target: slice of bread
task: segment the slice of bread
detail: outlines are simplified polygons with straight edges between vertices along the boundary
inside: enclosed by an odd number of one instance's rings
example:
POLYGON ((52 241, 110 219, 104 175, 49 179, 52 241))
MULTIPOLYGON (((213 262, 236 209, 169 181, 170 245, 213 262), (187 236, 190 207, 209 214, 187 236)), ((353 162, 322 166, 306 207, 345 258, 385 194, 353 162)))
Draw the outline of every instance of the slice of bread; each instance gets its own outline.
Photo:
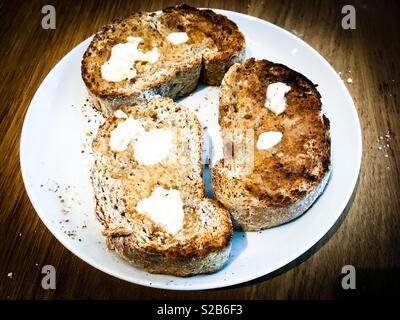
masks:
MULTIPOLYGON (((213 168, 213 185, 216 198, 227 207, 233 217, 234 227, 248 231, 255 231, 279 225, 294 219, 306 211, 323 191, 329 177, 331 152, 330 143, 329 121, 321 112, 321 104, 320 95, 313 83, 302 75, 281 64, 276 64, 266 60, 256 60, 252 58, 241 64, 233 65, 223 79, 220 92, 220 124, 223 131, 225 148, 224 157, 213 168), (286 110, 279 114, 271 112, 266 106, 266 92, 269 85, 278 81, 291 87, 286 96, 286 110), (244 136, 246 131, 254 137, 247 163, 226 155, 227 146, 234 143, 231 132, 244 136), (280 142, 268 150, 258 149, 256 142, 261 134, 269 131, 279 131, 283 137, 280 142), (245 166, 251 164, 251 170, 241 170, 245 166)), ((243 156, 243 152, 236 152, 240 147, 233 151, 243 156)))
MULTIPOLYGON (((122 122, 127 120, 111 116, 101 127, 93 143, 94 161, 91 174, 96 200, 96 213, 104 228, 104 234, 107 238, 108 246, 134 265, 153 273, 159 273, 183 276, 213 272, 221 268, 229 257, 232 226, 229 213, 215 201, 204 198, 204 187, 202 179, 201 153, 203 133, 196 116, 185 107, 175 103, 169 98, 153 97, 146 103, 120 107, 126 116, 140 121, 146 131, 154 129, 165 129, 175 133, 172 140, 174 147, 162 161, 149 165, 145 165, 137 160, 137 144, 130 143, 124 151, 116 152, 110 148, 110 137, 114 129, 122 122), (144 199, 149 198, 158 186, 168 190, 178 190, 182 200, 184 216, 182 228, 176 233, 171 233, 160 223, 152 219, 149 215, 138 210, 138 203, 144 199)), ((151 145, 146 151, 151 152, 151 145)))
POLYGON ((217 14, 210 10, 200 10, 184 5, 164 9, 161 13, 151 13, 145 12, 135 13, 124 19, 118 19, 106 26, 96 34, 83 57, 81 69, 83 78, 95 106, 106 116, 121 105, 125 105, 155 95, 159 95, 173 98, 187 95, 193 91, 199 81, 209 85, 219 85, 225 73, 233 63, 243 61, 245 49, 245 41, 244 37, 235 24, 224 16, 217 14), (138 47, 143 52, 148 52, 156 48, 160 54, 157 61, 152 63, 140 61, 135 62, 133 66, 137 72, 136 77, 115 82, 106 81, 102 76, 101 68, 110 58, 112 49, 116 44, 126 43, 128 37, 138 37, 143 40, 138 47), (189 38, 186 42, 177 45, 168 41, 168 36, 175 32, 185 32, 189 38))

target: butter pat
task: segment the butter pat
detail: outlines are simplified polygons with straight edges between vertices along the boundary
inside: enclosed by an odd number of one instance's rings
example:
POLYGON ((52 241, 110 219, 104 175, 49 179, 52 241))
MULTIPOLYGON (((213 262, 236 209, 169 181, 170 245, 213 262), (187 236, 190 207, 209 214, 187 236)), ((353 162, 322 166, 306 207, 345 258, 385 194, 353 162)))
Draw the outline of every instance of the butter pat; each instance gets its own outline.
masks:
POLYGON ((138 49, 139 44, 144 40, 138 37, 127 37, 127 43, 121 43, 114 46, 111 50, 111 54, 110 59, 101 66, 101 70, 102 78, 111 82, 118 82, 127 79, 136 78, 137 72, 133 65, 137 61, 142 61, 151 63, 155 63, 159 58, 160 55, 157 48, 153 48, 152 50, 145 53, 138 49))
POLYGON ((143 38, 139 37, 129 36, 127 38, 127 42, 140 44, 141 43, 143 42, 143 38))
POLYGON ((110 136, 110 140, 109 144, 112 151, 120 152, 126 150, 129 144, 133 139, 141 134, 145 131, 143 127, 140 122, 132 118, 128 118, 128 119, 119 123, 116 128, 111 131, 110 136))
POLYGON ((172 32, 167 36, 167 40, 172 43, 172 44, 177 45, 187 42, 189 39, 189 38, 186 32, 172 32))
POLYGON ((276 82, 278 83, 273 83, 268 86, 266 93, 266 98, 265 107, 277 115, 285 111, 286 107, 286 102, 285 95, 290 91, 291 87, 286 85, 287 84, 280 82, 276 82))
POLYGON ((139 213, 148 215, 153 221, 164 227, 167 232, 174 234, 178 232, 183 226, 184 216, 183 203, 178 190, 173 189, 167 190, 162 187, 156 187, 150 197, 140 200, 136 207, 137 212, 139 213))
POLYGON ((125 112, 124 112, 121 110, 117 110, 114 112, 114 116, 117 118, 123 119, 127 119, 128 117, 125 112))
POLYGON ((260 134, 257 141, 256 146, 257 150, 267 150, 271 149, 276 145, 281 142, 283 135, 281 132, 277 131, 268 131, 260 134))
POLYGON ((173 135, 171 130, 163 129, 154 129, 144 133, 144 134, 139 137, 134 146, 135 158, 139 163, 146 165, 153 165, 161 161, 167 157, 169 153, 169 151, 173 145, 173 135))
MULTIPOLYGON (((116 128, 111 131, 109 144, 112 151, 121 152, 126 150, 131 142, 134 141, 134 158, 140 163, 146 165, 153 165, 161 161, 167 157, 173 145, 173 134, 171 130, 165 129, 154 129, 146 131, 140 122, 132 118, 129 118, 119 123, 116 128)), ((122 118, 127 115, 119 109, 118 112, 113 113, 122 118)))

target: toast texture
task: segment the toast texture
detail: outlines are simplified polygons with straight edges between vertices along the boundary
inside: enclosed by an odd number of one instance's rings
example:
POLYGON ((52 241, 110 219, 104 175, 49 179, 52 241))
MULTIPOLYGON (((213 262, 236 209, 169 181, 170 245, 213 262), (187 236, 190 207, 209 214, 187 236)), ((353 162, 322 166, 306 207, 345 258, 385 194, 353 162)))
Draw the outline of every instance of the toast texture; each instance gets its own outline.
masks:
POLYGON ((195 88, 199 81, 208 85, 219 85, 225 73, 232 64, 243 60, 245 51, 245 38, 236 25, 224 16, 217 14, 211 10, 201 10, 185 5, 165 8, 161 13, 138 12, 131 15, 124 19, 118 19, 107 25, 95 35, 84 55, 81 66, 82 77, 95 107, 107 116, 122 105, 134 103, 152 96, 157 95, 174 98, 189 95, 195 88), (159 60, 154 63, 135 62, 135 68, 138 73, 136 77, 116 82, 110 82, 102 78, 101 67, 110 57, 112 47, 117 44, 126 42, 128 36, 135 37, 141 37, 143 41, 138 48, 144 52, 157 48, 160 54, 159 60), (189 38, 186 43, 175 45, 166 40, 171 32, 186 32, 189 38))
MULTIPOLYGON (((278 131, 283 133, 283 140, 270 150, 258 150, 255 142, 253 148, 253 167, 251 171, 244 174, 237 174, 238 168, 226 159, 225 155, 212 169, 213 184, 215 196, 231 213, 235 228, 251 231, 261 230, 279 225, 298 217, 306 211, 323 191, 329 179, 331 152, 329 121, 321 112, 322 107, 319 93, 313 83, 301 74, 283 65, 264 60, 257 60, 250 58, 242 64, 234 64, 226 74, 221 84, 219 121, 223 132, 231 132, 238 129, 244 131, 249 130, 254 133, 254 141, 262 133, 268 131, 278 131), (286 111, 277 115, 265 107, 267 86, 278 81, 292 87, 286 95, 286 111)), ((231 142, 224 137, 224 144, 231 142)))
POLYGON ((121 107, 128 117, 141 121, 145 130, 158 129, 166 129, 177 132, 172 141, 177 148, 164 161, 150 165, 145 165, 138 162, 135 157, 135 147, 131 143, 126 150, 119 152, 112 151, 110 147, 110 133, 123 120, 112 116, 101 126, 93 143, 94 163, 91 171, 91 175, 96 201, 96 216, 104 227, 104 234, 107 238, 108 247, 136 266, 143 268, 149 272, 185 276, 203 273, 210 273, 222 268, 229 256, 232 225, 229 213, 216 201, 204 198, 204 185, 202 179, 201 152, 203 136, 202 129, 195 115, 183 106, 176 104, 171 98, 153 97, 146 103, 121 107), (183 227, 175 234, 171 234, 162 226, 145 214, 139 213, 136 208, 139 201, 149 197, 156 187, 178 190, 182 199, 184 212, 183 227))

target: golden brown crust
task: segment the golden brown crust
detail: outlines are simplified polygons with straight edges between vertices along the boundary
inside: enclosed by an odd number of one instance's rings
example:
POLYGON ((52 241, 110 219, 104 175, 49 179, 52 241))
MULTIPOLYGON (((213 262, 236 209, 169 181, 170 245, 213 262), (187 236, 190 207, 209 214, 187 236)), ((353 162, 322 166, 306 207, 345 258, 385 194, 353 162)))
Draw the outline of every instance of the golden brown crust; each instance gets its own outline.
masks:
POLYGON ((161 14, 141 12, 135 13, 124 19, 117 19, 97 33, 83 56, 81 70, 83 79, 89 91, 94 98, 98 109, 107 115, 107 110, 112 110, 120 105, 131 103, 146 97, 159 94, 173 98, 186 95, 194 90, 199 80, 207 84, 216 85, 220 83, 225 73, 232 64, 243 59, 245 44, 244 37, 238 29, 236 25, 225 17, 217 14, 210 10, 200 10, 184 5, 164 9, 161 14), (138 71, 138 75, 135 79, 119 81, 115 83, 104 80, 101 76, 101 65, 109 59, 111 48, 118 43, 126 42, 127 35, 141 37, 145 40, 138 48, 147 51, 157 47, 160 53, 159 61, 153 64, 145 63, 138 63, 134 66, 138 71), (183 31, 188 33, 189 41, 182 45, 174 46, 165 39, 169 32, 183 31))
MULTIPOLYGON (((259 220, 258 215, 262 214, 259 209, 274 210, 281 213, 283 207, 287 212, 290 207, 301 201, 308 203, 305 199, 317 188, 328 174, 330 167, 330 146, 329 121, 325 116, 321 116, 321 106, 320 95, 314 84, 305 77, 283 65, 273 63, 266 60, 256 60, 252 58, 247 60, 242 65, 236 64, 228 71, 221 85, 220 98, 220 123, 223 130, 231 131, 239 128, 243 130, 251 129, 254 133, 254 167, 251 173, 239 177, 232 177, 222 159, 213 169, 214 190, 218 200, 228 207, 235 217, 234 211, 247 212, 247 217, 252 215, 259 220), (275 115, 265 107, 266 91, 269 83, 282 82, 292 87, 286 96, 287 104, 285 112, 279 115, 275 115), (255 146, 258 136, 264 131, 279 131, 283 133, 283 140, 270 151, 264 150, 258 150, 255 146)), ((305 211, 304 206, 289 216, 292 218, 297 215, 299 210, 305 211)), ((272 225, 266 221, 266 228, 272 225)), ((242 228, 246 229, 247 221, 242 228)))
POLYGON ((142 268, 151 273, 166 274, 183 277, 207 273, 211 273, 217 271, 223 267, 229 257, 231 246, 229 243, 227 246, 216 251, 210 251, 204 256, 195 256, 190 258, 186 257, 167 257, 160 254, 150 254, 140 248, 129 245, 123 242, 127 239, 122 237, 118 238, 113 238, 108 240, 109 247, 114 249, 119 254, 134 266, 142 268))

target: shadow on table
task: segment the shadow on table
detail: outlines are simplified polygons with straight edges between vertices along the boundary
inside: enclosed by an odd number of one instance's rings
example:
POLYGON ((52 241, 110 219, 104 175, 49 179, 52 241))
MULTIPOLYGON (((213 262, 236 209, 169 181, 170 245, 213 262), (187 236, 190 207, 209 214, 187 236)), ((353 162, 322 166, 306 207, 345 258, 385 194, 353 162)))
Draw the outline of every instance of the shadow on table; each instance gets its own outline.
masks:
POLYGON ((348 300, 357 299, 398 299, 400 296, 400 268, 386 269, 360 269, 356 268, 356 288, 344 290, 341 285, 343 275, 340 276, 336 282, 337 284, 333 295, 334 299, 344 299, 348 300))
MULTIPOLYGON (((307 251, 297 258, 288 264, 266 275, 253 280, 236 285, 227 287, 225 288, 239 288, 258 283, 266 281, 284 273, 297 266, 304 262, 325 245, 335 232, 337 231, 347 215, 351 207, 358 189, 359 183, 359 176, 357 180, 356 186, 353 191, 352 195, 346 206, 344 210, 338 219, 328 232, 313 246, 307 251)), ((338 283, 341 284, 340 280, 338 283)), ((215 288, 211 290, 216 290, 215 288)))

